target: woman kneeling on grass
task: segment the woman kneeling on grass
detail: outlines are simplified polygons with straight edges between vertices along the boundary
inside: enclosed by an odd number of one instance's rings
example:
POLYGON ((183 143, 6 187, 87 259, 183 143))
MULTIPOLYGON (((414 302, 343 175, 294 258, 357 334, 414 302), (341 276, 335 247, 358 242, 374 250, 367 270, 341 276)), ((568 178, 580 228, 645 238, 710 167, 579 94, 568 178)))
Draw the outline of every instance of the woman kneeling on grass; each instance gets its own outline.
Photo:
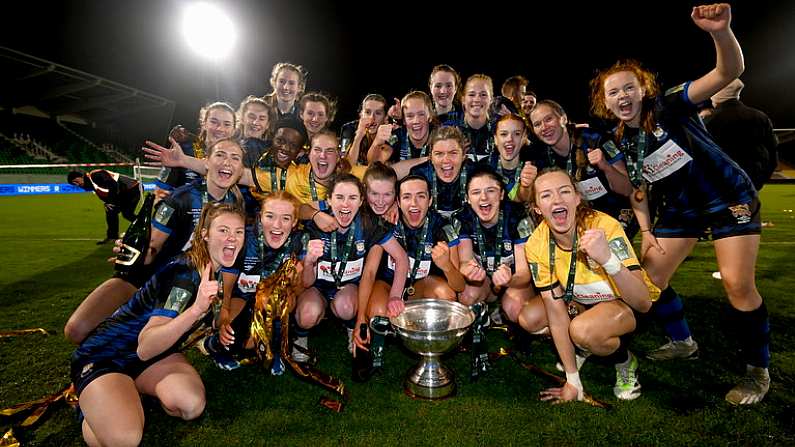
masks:
POLYGON ((71 361, 71 377, 78 393, 80 408, 84 417, 81 430, 88 445, 138 445, 142 439, 145 415, 138 393, 142 393, 157 397, 167 414, 189 420, 197 418, 205 407, 205 391, 200 376, 179 351, 180 346, 200 324, 201 320, 212 318, 211 306, 220 288, 216 279, 221 268, 232 266, 244 244, 244 214, 236 206, 228 204, 209 204, 204 207, 200 222, 193 235, 191 250, 163 267, 122 307, 93 331, 73 353, 71 361))
POLYGON ((574 182, 568 174, 556 167, 541 171, 534 183, 534 211, 544 218, 525 245, 525 250, 536 288, 540 291, 543 302, 528 303, 522 310, 523 321, 535 321, 538 330, 548 325, 568 379, 563 387, 541 391, 541 399, 555 401, 582 400, 584 389, 580 381, 575 353, 575 344, 587 353, 608 357, 615 363, 617 378, 613 393, 620 399, 634 399, 640 396, 640 385, 637 380, 638 360, 622 344, 620 336, 635 330, 636 322, 632 311, 647 312, 659 293, 642 270, 633 250, 618 221, 605 214, 591 209, 577 191, 574 182))

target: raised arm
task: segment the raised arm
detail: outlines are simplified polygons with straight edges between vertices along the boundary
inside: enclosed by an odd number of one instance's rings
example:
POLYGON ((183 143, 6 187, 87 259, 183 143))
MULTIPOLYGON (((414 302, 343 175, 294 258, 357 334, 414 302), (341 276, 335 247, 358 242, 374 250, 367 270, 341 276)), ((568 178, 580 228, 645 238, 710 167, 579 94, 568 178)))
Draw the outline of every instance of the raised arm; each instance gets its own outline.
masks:
POLYGON ((218 282, 212 279, 212 266, 209 262, 202 271, 202 279, 197 291, 195 302, 183 312, 174 318, 163 316, 152 316, 139 334, 137 353, 141 360, 146 361, 164 352, 172 346, 192 327, 194 323, 202 318, 209 309, 212 302, 218 294, 218 282))
POLYGON ((694 7, 691 16, 694 23, 701 29, 709 33, 714 42, 716 53, 716 66, 708 73, 691 83, 687 91, 688 97, 694 105, 708 99, 733 80, 740 76, 744 70, 744 61, 741 48, 730 26, 731 18, 731 6, 726 3, 721 3, 694 7))

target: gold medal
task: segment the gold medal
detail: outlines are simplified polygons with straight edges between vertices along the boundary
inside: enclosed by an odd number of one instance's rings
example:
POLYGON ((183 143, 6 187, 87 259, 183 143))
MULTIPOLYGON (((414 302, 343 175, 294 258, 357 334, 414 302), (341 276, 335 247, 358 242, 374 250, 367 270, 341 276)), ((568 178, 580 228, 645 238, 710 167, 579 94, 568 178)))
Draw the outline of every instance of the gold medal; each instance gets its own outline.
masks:
POLYGON ((634 193, 634 197, 636 201, 637 202, 641 202, 643 201, 645 197, 645 193, 643 190, 639 189, 636 189, 634 193))
POLYGON ((571 318, 572 318, 576 317, 579 313, 578 309, 571 301, 568 305, 568 313, 571 318))
POLYGON ((415 288, 413 286, 409 286, 407 289, 407 292, 408 296, 414 296, 415 292, 415 288))

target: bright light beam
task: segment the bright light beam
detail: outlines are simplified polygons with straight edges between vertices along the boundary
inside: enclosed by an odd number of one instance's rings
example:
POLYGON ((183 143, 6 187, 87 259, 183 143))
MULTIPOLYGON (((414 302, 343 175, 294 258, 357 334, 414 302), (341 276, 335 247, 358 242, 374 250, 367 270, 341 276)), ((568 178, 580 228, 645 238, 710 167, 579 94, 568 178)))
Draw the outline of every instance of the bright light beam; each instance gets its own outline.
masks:
POLYGON ((231 53, 237 37, 235 27, 227 14, 215 5, 207 3, 194 3, 187 7, 183 16, 182 31, 189 46, 198 54, 215 62, 222 60, 231 53))

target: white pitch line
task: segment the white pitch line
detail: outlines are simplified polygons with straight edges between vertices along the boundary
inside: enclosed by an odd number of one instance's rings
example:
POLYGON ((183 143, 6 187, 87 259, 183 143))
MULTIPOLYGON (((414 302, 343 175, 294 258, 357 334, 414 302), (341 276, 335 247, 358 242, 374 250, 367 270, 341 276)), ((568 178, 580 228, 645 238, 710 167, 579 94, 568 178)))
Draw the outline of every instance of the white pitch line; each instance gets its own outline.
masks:
POLYGON ((58 238, 54 239, 51 240, 55 241, 99 241, 99 239, 95 238, 58 238))

